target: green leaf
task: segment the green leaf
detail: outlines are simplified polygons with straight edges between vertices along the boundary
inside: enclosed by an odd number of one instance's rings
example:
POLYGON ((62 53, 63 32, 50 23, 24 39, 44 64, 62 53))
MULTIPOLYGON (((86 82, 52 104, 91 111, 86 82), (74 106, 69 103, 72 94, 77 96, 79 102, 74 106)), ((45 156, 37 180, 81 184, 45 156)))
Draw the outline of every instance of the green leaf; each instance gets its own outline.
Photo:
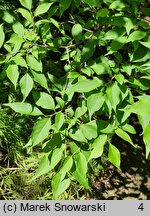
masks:
POLYGON ((32 23, 33 21, 31 14, 29 11, 23 8, 19 8, 17 11, 29 22, 32 23))
POLYGON ((108 121, 100 120, 96 120, 97 125, 98 129, 98 132, 109 134, 112 134, 113 132, 113 128, 111 122, 107 120, 108 121))
POLYGON ((55 122, 54 127, 56 131, 59 131, 63 125, 65 120, 65 116, 62 112, 58 112, 55 116, 55 122))
POLYGON ((104 146, 107 141, 107 135, 101 135, 96 139, 95 139, 93 144, 91 145, 90 149, 92 149, 91 152, 89 159, 90 160, 94 158, 98 158, 102 156, 104 150, 104 146))
POLYGON ((15 89, 16 89, 17 84, 19 76, 18 67, 17 65, 9 65, 7 69, 6 70, 7 76, 14 85, 15 89))
POLYGON ((79 127, 83 134, 86 139, 90 140, 97 137, 97 125, 95 120, 94 120, 90 122, 85 124, 81 124, 80 127, 79 127))
POLYGON ((19 53, 15 55, 12 59, 16 64, 22 67, 26 67, 27 69, 27 65, 26 62, 23 57, 22 57, 20 53, 19 53))
POLYGON ((139 41, 141 44, 149 49, 150 49, 150 41, 147 42, 139 41))
POLYGON ((42 63, 37 60, 33 55, 29 55, 27 59, 29 67, 34 70, 40 72, 42 72, 42 63))
POLYGON ((103 93, 95 93, 97 94, 92 94, 88 97, 87 102, 87 108, 89 112, 90 120, 92 116, 96 111, 100 110, 100 109, 104 103, 105 99, 105 97, 101 94, 103 93))
POLYGON ((150 152, 150 122, 145 129, 144 133, 143 138, 145 144, 146 150, 146 156, 147 160, 150 152))
POLYGON ((75 118, 79 118, 85 114, 87 110, 87 108, 84 104, 82 107, 78 107, 75 111, 75 118))
POLYGON ((47 12, 53 3, 53 2, 49 3, 43 3, 38 6, 35 10, 34 15, 35 17, 45 13, 47 12))
POLYGON ((31 113, 28 114, 34 116, 39 116, 44 115, 37 107, 33 107, 33 109, 31 113))
POLYGON ((64 178, 67 172, 70 172, 68 171, 72 168, 73 162, 72 156, 67 156, 64 160, 62 165, 59 171, 59 172, 62 176, 64 178))
POLYGON ((112 16, 110 20, 110 23, 109 24, 116 26, 124 26, 125 24, 125 22, 124 17, 120 16, 112 16))
POLYGON ((33 97, 36 104, 37 105, 45 109, 55 110, 53 109, 55 109, 55 105, 54 100, 50 94, 43 92, 33 92, 33 97))
POLYGON ((49 118, 43 118, 39 120, 34 124, 33 130, 31 136, 32 142, 32 146, 34 146, 38 144, 44 140, 48 137, 49 131, 51 128, 51 119, 49 118))
POLYGON ((31 181, 33 181, 40 176, 49 172, 50 162, 49 158, 49 154, 45 154, 42 158, 39 164, 39 166, 35 174, 32 178, 31 181))
POLYGON ((59 173, 58 173, 53 177, 52 182, 52 190, 54 198, 54 199, 58 199, 58 196, 62 194, 70 185, 70 181, 69 177, 68 179, 61 180, 62 178, 61 174, 59 173))
POLYGON ((23 7, 27 8, 27 9, 31 10, 32 6, 32 0, 19 0, 19 1, 23 7))
POLYGON ((91 39, 89 39, 88 42, 87 41, 83 47, 81 55, 82 53, 82 56, 81 61, 84 62, 86 62, 89 58, 93 56, 94 53, 96 48, 96 44, 95 40, 91 39))
POLYGON ((93 64, 91 67, 97 75, 108 74, 110 69, 109 68, 107 63, 107 65, 104 63, 100 63, 96 64, 93 64))
POLYGON ((23 37, 24 35, 24 29, 23 25, 19 22, 15 22, 12 26, 13 30, 18 36, 23 37))
POLYGON ((127 42, 127 37, 124 36, 120 37, 122 36, 119 37, 112 41, 111 46, 110 52, 112 52, 112 53, 117 51, 119 49, 123 47, 127 42))
POLYGON ((109 146, 108 158, 110 162, 120 170, 120 153, 118 149, 113 145, 110 143, 109 146))
POLYGON ((70 180, 68 179, 62 180, 65 178, 66 174, 71 168, 73 164, 73 160, 71 156, 67 156, 63 162, 63 163, 60 169, 57 174, 53 177, 52 182, 52 188, 54 197, 56 198, 68 188, 70 184, 70 180))
POLYGON ((72 28, 71 33, 72 31, 72 35, 77 43, 82 39, 82 26, 79 24, 75 24, 72 28))
POLYGON ((116 28, 114 31, 114 29, 112 30, 110 30, 106 32, 103 38, 105 40, 112 40, 117 38, 119 33, 116 28))
POLYGON ((129 35, 128 42, 130 42, 137 41, 142 39, 146 36, 146 32, 139 30, 133 32, 129 35))
POLYGON ((101 5, 99 0, 85 0, 83 1, 91 6, 95 7, 99 7, 101 5))
POLYGON ((146 116, 138 115, 138 119, 140 124, 141 124, 143 131, 143 133, 150 122, 150 115, 144 115, 146 116))
POLYGON ((118 83, 121 85, 124 83, 125 79, 123 75, 121 74, 117 74, 114 76, 118 83))
POLYGON ((50 139, 44 143, 43 152, 47 153, 52 151, 53 150, 57 148, 60 148, 62 144, 62 142, 60 132, 56 133, 53 133, 50 139))
POLYGON ((14 103, 10 103, 4 104, 2 105, 8 106, 14 110, 14 111, 19 113, 22 114, 34 116, 40 116, 44 114, 36 107, 32 107, 32 105, 28 103, 18 102, 14 103))
POLYGON ((60 147, 62 148, 58 148, 54 150, 51 154, 45 154, 42 159, 36 172, 32 179, 32 181, 36 179, 38 177, 51 171, 60 161, 62 157, 63 149, 64 151, 64 146, 60 147))
POLYGON ((120 103, 120 95, 121 91, 119 87, 117 82, 114 82, 116 83, 112 83, 109 87, 108 85, 106 92, 107 97, 109 100, 113 109, 116 110, 116 106, 120 103))
POLYGON ((68 9, 70 7, 72 0, 60 0, 59 3, 60 13, 60 17, 63 15, 64 11, 68 9))
POLYGON ((25 100, 27 96, 28 96, 31 91, 33 87, 34 82, 33 81, 29 74, 26 73, 20 80, 20 88, 23 95, 23 100, 25 100))
POLYGON ((103 84, 101 83, 97 80, 84 79, 86 80, 81 80, 76 83, 77 84, 72 85, 71 90, 71 91, 76 92, 80 92, 82 93, 91 91, 101 86, 103 84))
POLYGON ((120 0, 115 0, 117 1, 113 1, 113 3, 111 3, 110 7, 109 5, 109 9, 115 10, 113 9, 118 10, 120 11, 128 6, 128 5, 123 2, 120 0))
POLYGON ((64 100, 61 98, 56 96, 55 98, 57 103, 58 103, 58 105, 62 110, 64 108, 65 104, 64 100))
POLYGON ((119 128, 115 130, 116 135, 117 135, 124 140, 128 142, 132 145, 134 146, 134 145, 130 137, 126 132, 119 128))
POLYGON ((66 76, 59 78, 60 79, 57 78, 53 75, 48 73, 48 77, 51 82, 60 90, 63 90, 65 88, 66 84, 66 76))
POLYGON ((27 115, 31 113, 32 112, 32 108, 31 104, 27 103, 23 103, 17 102, 15 103, 11 103, 3 104, 7 106, 8 106, 14 110, 16 112, 18 112, 22 114, 27 114, 27 115))
POLYGON ((5 34, 4 33, 2 23, 0 26, 0 48, 1 48, 4 42, 5 38, 5 34))
POLYGON ((11 24, 13 23, 15 19, 12 15, 12 14, 7 11, 8 10, 3 10, 2 17, 3 20, 8 23, 11 24))
POLYGON ((125 109, 121 109, 124 110, 125 112, 129 112, 144 116, 146 115, 150 115, 150 100, 148 99, 140 99, 139 101, 132 104, 133 105, 128 105, 125 109))
POLYGON ((87 161, 83 153, 79 152, 79 153, 75 155, 75 162, 76 168, 74 172, 72 173, 76 180, 87 189, 90 189, 88 182, 88 180, 86 176, 87 170, 87 161))
POLYGON ((103 17, 107 17, 109 14, 109 10, 105 8, 101 9, 97 12, 96 17, 96 18, 103 17))
POLYGON ((72 139, 80 142, 84 142, 87 143, 87 141, 85 137, 80 129, 70 129, 69 134, 69 135, 72 139))
POLYGON ((61 160, 63 153, 63 152, 65 148, 64 144, 63 146, 62 144, 60 148, 56 148, 52 153, 51 159, 50 162, 50 170, 52 170, 61 160))
POLYGON ((44 88, 49 91, 49 90, 46 77, 45 76, 43 73, 39 73, 32 70, 31 71, 31 72, 33 76, 34 81, 38 83, 44 88))
POLYGON ((137 20, 132 18, 134 17, 123 17, 124 22, 125 22, 124 26, 126 29, 127 35, 129 35, 131 30, 134 29, 135 26, 137 21, 135 21, 137 20))
POLYGON ((123 130, 132 134, 136 134, 136 131, 133 126, 129 124, 126 124, 122 126, 122 128, 123 130))

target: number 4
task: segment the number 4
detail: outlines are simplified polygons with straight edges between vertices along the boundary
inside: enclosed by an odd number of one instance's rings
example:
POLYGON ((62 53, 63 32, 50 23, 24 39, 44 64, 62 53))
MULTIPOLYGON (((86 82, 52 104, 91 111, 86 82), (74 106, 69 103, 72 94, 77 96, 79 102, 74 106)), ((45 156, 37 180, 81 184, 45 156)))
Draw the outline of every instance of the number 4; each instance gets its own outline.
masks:
POLYGON ((138 208, 139 210, 143 211, 144 209, 143 203, 141 203, 138 208))

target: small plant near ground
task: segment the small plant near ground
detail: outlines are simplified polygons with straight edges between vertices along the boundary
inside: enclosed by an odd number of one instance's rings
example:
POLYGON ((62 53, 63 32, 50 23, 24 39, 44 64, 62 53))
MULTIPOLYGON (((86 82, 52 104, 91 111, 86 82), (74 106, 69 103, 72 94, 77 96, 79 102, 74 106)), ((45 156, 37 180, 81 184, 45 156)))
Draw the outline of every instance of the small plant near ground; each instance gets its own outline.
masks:
POLYGON ((94 165, 96 160, 105 155, 112 164, 120 170, 121 166, 121 154, 120 150, 113 141, 114 136, 119 137, 138 151, 140 147, 138 142, 134 143, 132 138, 137 132, 132 118, 135 113, 141 128, 140 134, 145 145, 145 157, 149 158, 150 146, 150 75, 150 38, 149 34, 150 24, 148 18, 150 9, 148 1, 110 0, 96 0, 92 1, 86 0, 53 0, 49 1, 43 0, 36 1, 28 0, 18 0, 13 7, 1 0, 0 9, 0 69, 0 83, 6 87, 6 81, 12 85, 15 96, 6 98, 2 102, 2 109, 7 107, 24 116, 30 117, 34 120, 32 131, 25 148, 28 150, 35 149, 40 146, 42 150, 42 156, 35 174, 32 178, 33 183, 37 178, 52 171, 56 174, 50 176, 53 198, 57 199, 76 181, 88 191, 92 191, 88 179, 88 173, 94 165))

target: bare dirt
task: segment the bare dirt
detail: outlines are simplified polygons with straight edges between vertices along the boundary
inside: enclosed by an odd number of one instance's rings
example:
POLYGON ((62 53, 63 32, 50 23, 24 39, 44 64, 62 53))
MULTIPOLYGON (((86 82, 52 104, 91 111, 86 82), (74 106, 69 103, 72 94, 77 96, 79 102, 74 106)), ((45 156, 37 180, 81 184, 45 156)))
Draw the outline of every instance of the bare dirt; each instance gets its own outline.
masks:
POLYGON ((135 151, 134 148, 127 143, 123 143, 120 139, 120 141, 116 143, 117 149, 120 146, 122 154, 121 155, 122 160, 121 165, 121 171, 119 171, 113 166, 108 162, 107 167, 105 171, 100 177, 95 179, 92 184, 93 192, 92 198, 102 200, 102 199, 107 200, 126 200, 124 199, 133 200, 150 200, 150 159, 146 160, 144 150, 144 145, 140 139, 140 142, 142 146, 141 150, 139 150, 135 151))

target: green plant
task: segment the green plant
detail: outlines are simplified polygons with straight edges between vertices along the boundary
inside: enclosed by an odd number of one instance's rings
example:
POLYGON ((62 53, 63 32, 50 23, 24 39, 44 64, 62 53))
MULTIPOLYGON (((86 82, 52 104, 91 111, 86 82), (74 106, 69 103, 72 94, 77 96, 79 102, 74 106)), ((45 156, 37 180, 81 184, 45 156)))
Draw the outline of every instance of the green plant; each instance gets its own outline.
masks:
POLYGON ((43 155, 38 168, 32 180, 53 170, 57 172, 52 178, 51 184, 54 198, 58 198, 70 185, 72 181, 77 180, 86 190, 90 190, 87 174, 89 168, 95 159, 106 153, 110 162, 120 170, 120 152, 111 139, 116 135, 129 143, 135 148, 139 148, 138 143, 133 143, 132 136, 136 131, 131 120, 132 113, 136 114, 142 127, 142 133, 146 151, 146 159, 150 151, 150 97, 149 93, 150 79, 150 53, 149 22, 144 18, 150 13, 146 1, 110 0, 96 0, 92 1, 86 0, 59 0, 45 1, 20 0, 16 3, 14 12, 9 5, 2 2, 0 9, 1 18, 0 31, 0 60, 1 66, 0 81, 4 84, 6 80, 12 83, 16 92, 22 93, 15 100, 10 99, 2 105, 6 106, 23 115, 34 116, 35 120, 31 136, 25 148, 35 148, 38 144, 42 145, 43 155))

